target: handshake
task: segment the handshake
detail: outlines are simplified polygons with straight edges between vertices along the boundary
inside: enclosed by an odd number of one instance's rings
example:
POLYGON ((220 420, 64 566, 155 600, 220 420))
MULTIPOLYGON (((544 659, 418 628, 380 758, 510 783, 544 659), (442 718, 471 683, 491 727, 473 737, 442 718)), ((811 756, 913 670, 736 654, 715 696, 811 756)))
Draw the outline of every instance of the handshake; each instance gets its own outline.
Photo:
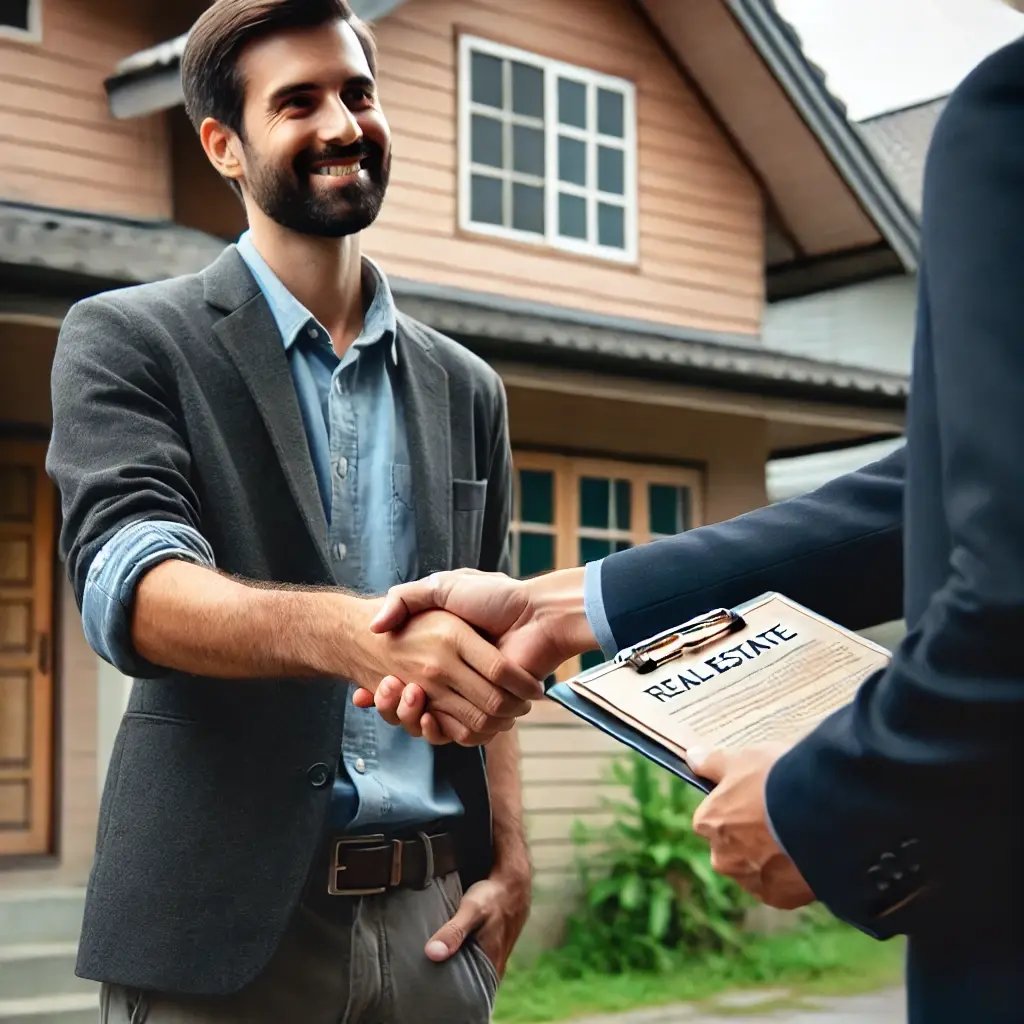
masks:
MULTIPOLYGON (((370 629, 384 643, 371 665, 401 666, 400 673, 383 677, 374 690, 358 688, 352 698, 359 708, 376 708, 385 720, 433 744, 480 745, 510 728, 543 692, 540 681, 568 658, 599 646, 584 611, 584 568, 558 571, 522 582, 500 574, 465 569, 438 573, 424 579, 395 587, 377 601, 370 629)), ((780 846, 768 823, 765 792, 768 773, 789 745, 772 743, 738 750, 688 750, 687 760, 696 773, 716 784, 714 792, 701 805, 693 819, 694 831, 710 840, 712 868, 731 877, 760 900, 774 907, 796 908, 815 898, 803 876, 780 846)))
POLYGON ((501 574, 465 569, 436 573, 421 580, 392 587, 377 609, 369 628, 394 647, 396 657, 387 674, 372 691, 364 686, 356 690, 352 698, 357 707, 376 709, 386 721, 436 745, 454 742, 467 746, 485 744, 499 732, 506 731, 544 694, 540 681, 570 657, 599 646, 585 616, 583 597, 583 568, 555 572, 523 582, 501 574), (433 656, 413 664, 398 655, 403 648, 403 635, 430 620, 435 635, 433 656))

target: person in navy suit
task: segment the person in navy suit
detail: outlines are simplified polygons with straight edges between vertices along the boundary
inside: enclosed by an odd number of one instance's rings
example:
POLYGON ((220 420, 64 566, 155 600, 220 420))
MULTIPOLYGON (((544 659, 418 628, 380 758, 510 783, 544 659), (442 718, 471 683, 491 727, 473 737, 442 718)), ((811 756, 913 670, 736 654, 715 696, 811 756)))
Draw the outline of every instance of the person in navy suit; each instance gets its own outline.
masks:
MULTIPOLYGON (((818 898, 840 917, 879 938, 908 934, 908 1003, 913 1024, 1020 1024, 1024 1019, 1024 826, 1024 188, 1024 44, 1021 39, 989 57, 955 90, 935 131, 926 170, 918 318, 906 446, 888 458, 809 494, 732 520, 610 556, 601 562, 524 582, 478 573, 442 574, 395 589, 375 628, 388 629, 425 607, 443 606, 502 640, 502 649, 539 677, 588 646, 618 650, 713 607, 734 605, 770 589, 779 591, 854 629, 904 615, 908 630, 887 668, 867 679, 852 702, 793 747, 691 752, 693 766, 718 784, 694 820, 711 845, 713 864, 768 904, 792 908, 818 898)), ((376 691, 377 708, 392 721, 443 743, 444 721, 426 711, 422 695, 390 678, 376 691)))

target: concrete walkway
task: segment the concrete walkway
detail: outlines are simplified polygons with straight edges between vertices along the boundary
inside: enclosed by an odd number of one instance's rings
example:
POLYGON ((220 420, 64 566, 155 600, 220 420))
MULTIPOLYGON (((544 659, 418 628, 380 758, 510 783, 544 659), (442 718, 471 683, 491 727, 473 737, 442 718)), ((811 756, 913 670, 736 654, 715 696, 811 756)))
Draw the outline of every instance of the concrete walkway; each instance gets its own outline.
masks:
POLYGON ((700 1007, 690 1005, 668 1006, 607 1016, 573 1019, 570 1024, 903 1024, 905 1020, 905 997, 902 988, 864 995, 840 997, 822 997, 807 995, 795 995, 785 990, 756 991, 726 995, 707 1002, 700 1007))

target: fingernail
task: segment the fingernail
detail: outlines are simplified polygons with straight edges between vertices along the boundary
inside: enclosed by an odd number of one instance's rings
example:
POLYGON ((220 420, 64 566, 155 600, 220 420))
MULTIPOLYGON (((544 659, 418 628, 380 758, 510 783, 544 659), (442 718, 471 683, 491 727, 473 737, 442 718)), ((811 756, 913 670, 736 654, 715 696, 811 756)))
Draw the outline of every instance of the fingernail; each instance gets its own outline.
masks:
POLYGON ((410 705, 414 704, 414 695, 411 691, 407 689, 404 693, 402 698, 405 704, 410 705))
POLYGON ((449 955, 448 947, 441 940, 432 940, 426 945, 425 949, 427 957, 435 962, 447 959, 449 955))

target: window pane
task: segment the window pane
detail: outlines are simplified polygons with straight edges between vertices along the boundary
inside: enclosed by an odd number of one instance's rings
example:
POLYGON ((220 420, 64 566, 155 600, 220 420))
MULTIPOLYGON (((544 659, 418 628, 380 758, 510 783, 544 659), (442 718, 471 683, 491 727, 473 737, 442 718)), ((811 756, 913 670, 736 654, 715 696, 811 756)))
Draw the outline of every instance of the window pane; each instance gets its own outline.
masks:
POLYGON ((542 177, 545 169, 544 134, 542 130, 515 125, 513 129, 513 145, 512 166, 517 171, 542 177))
POLYGON ((476 102, 498 108, 503 107, 502 68, 502 61, 498 58, 485 54, 473 52, 471 62, 471 87, 472 99, 476 102))
POLYGON ((598 89, 598 131, 602 134, 624 138, 624 99, 623 94, 604 89, 598 89))
POLYGON ((519 537, 519 563, 517 575, 522 578, 537 574, 554 568, 554 536, 522 531, 519 537))
POLYGON ((558 93, 559 121, 564 124, 571 125, 582 128, 587 127, 586 112, 587 89, 585 85, 579 82, 564 78, 558 78, 558 93))
POLYGON ((512 226, 516 229, 543 235, 545 228, 544 189, 539 187, 514 183, 512 187, 512 226))
POLYGON ((499 120, 492 118, 473 114, 471 128, 471 160, 476 163, 499 168, 503 167, 503 123, 499 120))
POLYGON ((584 143, 576 139, 560 136, 558 149, 559 155, 559 176, 560 180, 584 186, 586 185, 586 147, 584 143))
POLYGON ((586 218, 586 204, 584 199, 578 196, 559 193, 559 233, 566 237, 586 239, 587 235, 586 218))
POLYGON ((0 24, 26 30, 29 28, 28 18, 29 8, 29 0, 0 0, 0 24))
POLYGON ((631 483, 626 480, 615 480, 615 528, 627 530, 630 528, 631 510, 631 483))
POLYGON ((598 188, 603 191, 620 195, 625 195, 624 168, 624 151, 604 146, 598 146, 598 188))
POLYGON ((615 541, 614 548, 615 552, 620 552, 628 550, 633 546, 631 542, 627 541, 615 541))
POLYGON ((495 224, 500 225, 503 221, 502 211, 503 207, 503 184, 500 179, 474 174, 471 181, 471 208, 470 212, 471 220, 478 223, 495 224))
POLYGON ((522 470, 518 473, 520 497, 520 518, 522 522, 542 523, 549 524, 554 523, 553 494, 553 474, 549 471, 522 470))
POLYGON ((604 203, 598 203, 598 241, 602 245, 625 249, 624 209, 620 207, 604 203))
POLYGON ((591 668, 604 663, 605 659, 601 651, 591 651, 583 654, 580 659, 581 671, 591 668))
POLYGON ((612 553, 612 543, 606 540, 584 537, 580 537, 579 542, 579 564, 583 564, 603 558, 612 553))
POLYGON ((689 489, 684 487, 676 487, 668 485, 652 484, 649 488, 650 531, 655 534, 673 535, 689 528, 689 489))
POLYGON ((600 478, 582 477, 579 482, 580 516, 580 525, 584 527, 609 528, 609 480, 600 478))
POLYGON ((516 62, 512 65, 512 109, 520 114, 542 118, 544 114, 544 84, 542 69, 516 62))

